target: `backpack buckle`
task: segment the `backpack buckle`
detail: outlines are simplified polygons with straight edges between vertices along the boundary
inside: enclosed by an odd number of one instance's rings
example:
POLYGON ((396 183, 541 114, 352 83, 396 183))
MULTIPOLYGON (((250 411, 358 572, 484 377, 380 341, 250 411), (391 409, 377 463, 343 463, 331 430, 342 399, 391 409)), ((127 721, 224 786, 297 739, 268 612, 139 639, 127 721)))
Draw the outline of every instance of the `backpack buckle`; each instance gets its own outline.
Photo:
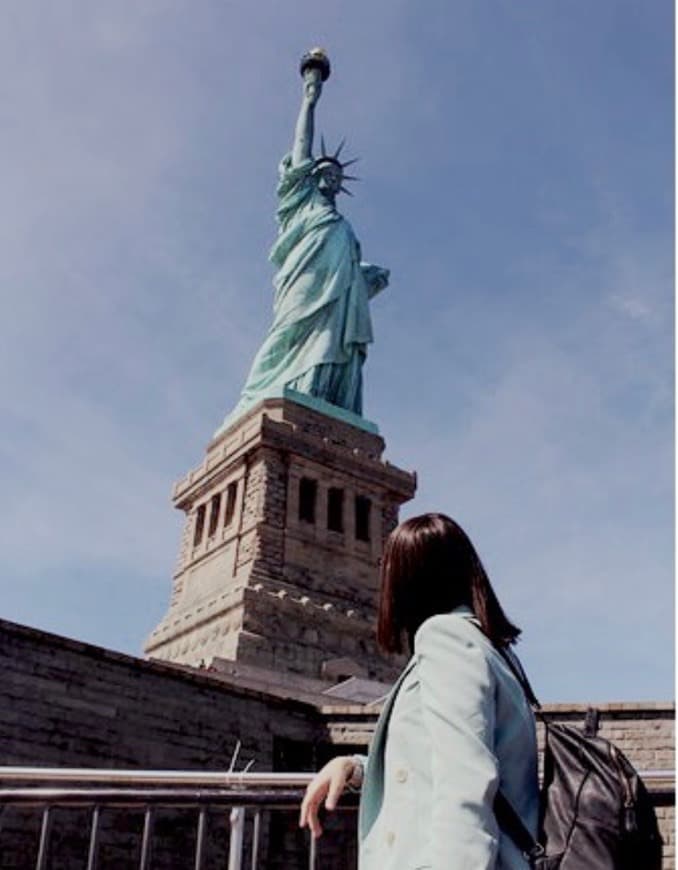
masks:
POLYGON ((546 853, 544 847, 540 843, 536 843, 530 850, 524 853, 525 857, 531 862, 533 862, 540 858, 544 857, 546 853))

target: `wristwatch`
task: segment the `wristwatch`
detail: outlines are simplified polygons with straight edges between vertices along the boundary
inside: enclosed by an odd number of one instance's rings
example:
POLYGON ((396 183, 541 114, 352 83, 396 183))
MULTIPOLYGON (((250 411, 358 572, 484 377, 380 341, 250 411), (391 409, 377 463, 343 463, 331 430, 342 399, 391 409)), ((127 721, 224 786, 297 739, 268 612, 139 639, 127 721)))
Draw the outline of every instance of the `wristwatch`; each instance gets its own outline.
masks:
POLYGON ((364 773, 364 763, 363 758, 359 755, 352 756, 353 768, 351 775, 346 783, 352 788, 359 789, 362 785, 364 773))

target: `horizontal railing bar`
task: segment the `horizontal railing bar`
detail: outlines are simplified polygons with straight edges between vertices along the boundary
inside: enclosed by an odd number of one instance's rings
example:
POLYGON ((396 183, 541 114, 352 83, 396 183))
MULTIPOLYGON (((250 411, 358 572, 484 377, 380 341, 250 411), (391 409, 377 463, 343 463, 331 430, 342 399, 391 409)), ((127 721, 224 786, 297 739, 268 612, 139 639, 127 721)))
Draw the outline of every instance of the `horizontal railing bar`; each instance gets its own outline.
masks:
POLYGON ((272 793, 214 790, 158 789, 76 789, 24 788, 8 789, 0 789, 0 803, 19 803, 65 805, 85 805, 95 803, 103 805, 131 806, 136 805, 159 804, 177 806, 201 805, 209 803, 231 806, 238 806, 244 803, 298 806, 304 792, 299 791, 291 793, 284 792, 272 793))
MULTIPOLYGON (((256 791, 267 790, 271 795, 275 790, 295 788, 303 790, 313 777, 313 773, 235 772, 156 770, 124 770, 85 768, 60 768, 9 766, 0 768, 0 783, 29 783, 33 786, 44 783, 94 783, 107 788, 113 786, 138 786, 200 788, 220 788, 256 791)), ((639 775, 651 792, 675 789, 675 770, 648 769, 639 771, 639 775)), ((219 802, 225 801, 226 795, 219 802)))
POLYGON ((662 790, 675 788, 676 784, 676 776, 674 770, 655 770, 647 772, 639 770, 638 775, 643 781, 646 787, 651 791, 658 789, 662 790))
MULTIPOLYGON (((268 788, 305 788, 314 776, 313 772, 238 772, 116 769, 100 768, 67 768, 12 766, 0 767, 0 781, 61 782, 100 782, 123 785, 181 785, 268 788)), ((671 769, 650 769, 638 771, 639 776, 645 783, 659 780, 674 783, 675 771, 671 769)))
MULTIPOLYGON (((303 794, 302 790, 275 791, 222 789, 167 789, 159 788, 147 789, 125 788, 110 789, 92 788, 41 788, 17 787, 13 788, 0 788, 0 804, 15 804, 39 806, 45 805, 60 806, 112 806, 121 807, 144 806, 191 807, 209 805, 224 807, 241 806, 255 806, 281 809, 286 808, 298 810, 303 794)), ((358 795, 346 794, 342 800, 342 809, 350 809, 358 805, 358 795)))
POLYGON ((18 782, 22 781, 39 782, 101 782, 124 785, 182 785, 234 787, 251 787, 274 788, 296 787, 305 788, 313 777, 314 773, 234 772, 218 772, 157 770, 128 770, 81 768, 59 768, 8 766, 0 768, 0 782, 18 782))
POLYGON ((649 769, 645 770, 639 770, 638 773, 639 777, 645 781, 650 781, 658 779, 664 779, 672 781, 675 781, 675 770, 671 769, 649 769))

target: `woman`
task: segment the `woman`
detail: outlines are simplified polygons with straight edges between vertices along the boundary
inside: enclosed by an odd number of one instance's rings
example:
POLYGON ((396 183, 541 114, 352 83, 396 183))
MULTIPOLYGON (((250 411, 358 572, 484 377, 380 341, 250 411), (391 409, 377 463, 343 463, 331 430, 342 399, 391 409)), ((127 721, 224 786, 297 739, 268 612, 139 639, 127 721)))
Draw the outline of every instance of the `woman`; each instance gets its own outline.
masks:
POLYGON ((504 657, 521 632, 505 616, 470 539, 454 521, 441 514, 428 514, 405 521, 389 537, 384 552, 378 622, 378 642, 386 652, 402 652, 405 644, 413 654, 383 706, 368 757, 336 757, 318 773, 308 787, 301 808, 300 824, 319 837, 318 810, 322 802, 331 811, 345 787, 362 785, 359 822, 360 870, 407 870, 421 867, 442 870, 527 869, 529 863, 507 835, 500 831, 492 806, 499 787, 530 832, 536 835, 538 806, 537 755, 534 720, 522 689, 504 657))

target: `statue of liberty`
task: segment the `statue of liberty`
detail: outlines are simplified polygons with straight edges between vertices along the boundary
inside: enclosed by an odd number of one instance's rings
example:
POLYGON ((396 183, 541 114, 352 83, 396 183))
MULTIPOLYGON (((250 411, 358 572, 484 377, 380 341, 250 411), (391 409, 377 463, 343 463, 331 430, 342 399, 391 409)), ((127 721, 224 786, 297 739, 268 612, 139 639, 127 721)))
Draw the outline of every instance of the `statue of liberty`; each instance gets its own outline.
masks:
POLYGON ((291 152, 282 159, 279 171, 277 221, 280 228, 269 258, 276 268, 273 323, 254 360, 237 406, 221 425, 220 431, 257 401, 270 396, 282 396, 287 389, 318 398, 361 416, 362 412, 362 369, 369 343, 373 340, 368 300, 388 285, 389 270, 361 262, 360 245, 348 221, 336 209, 336 196, 347 191, 343 183, 354 179, 343 171, 352 161, 340 161, 343 143, 330 155, 321 138, 321 155, 313 158, 314 110, 331 69, 325 52, 316 48, 302 58, 303 95, 291 152))

